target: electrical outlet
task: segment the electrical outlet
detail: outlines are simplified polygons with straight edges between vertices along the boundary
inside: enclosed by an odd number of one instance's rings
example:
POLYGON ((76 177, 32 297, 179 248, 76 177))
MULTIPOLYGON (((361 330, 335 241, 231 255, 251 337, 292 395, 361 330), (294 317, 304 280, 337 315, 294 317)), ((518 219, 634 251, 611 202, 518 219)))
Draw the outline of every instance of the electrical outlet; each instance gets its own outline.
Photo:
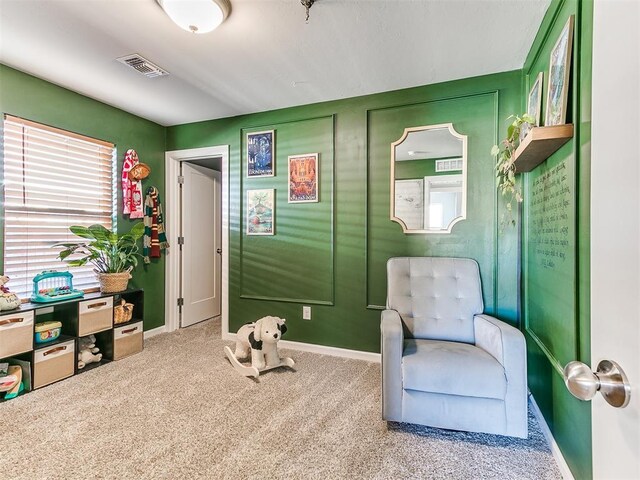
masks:
POLYGON ((303 306, 303 310, 302 317, 303 315, 303 320, 311 320, 311 307, 309 306, 303 306))

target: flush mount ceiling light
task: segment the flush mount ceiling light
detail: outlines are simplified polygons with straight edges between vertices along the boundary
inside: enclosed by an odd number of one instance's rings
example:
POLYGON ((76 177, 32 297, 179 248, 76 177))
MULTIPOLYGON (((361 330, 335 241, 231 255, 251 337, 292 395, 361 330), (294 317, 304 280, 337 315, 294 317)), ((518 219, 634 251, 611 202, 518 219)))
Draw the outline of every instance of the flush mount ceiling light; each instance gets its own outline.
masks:
POLYGON ((230 12, 231 6, 229 0, 156 0, 165 12, 178 26, 187 31, 200 34, 211 32, 216 28, 226 19, 230 12))

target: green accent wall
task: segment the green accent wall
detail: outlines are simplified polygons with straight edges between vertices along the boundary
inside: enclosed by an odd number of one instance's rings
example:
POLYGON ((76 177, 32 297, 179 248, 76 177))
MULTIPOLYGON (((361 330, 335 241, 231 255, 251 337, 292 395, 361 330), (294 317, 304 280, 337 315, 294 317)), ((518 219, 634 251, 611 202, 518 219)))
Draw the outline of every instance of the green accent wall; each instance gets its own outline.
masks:
MULTIPOLYGON (((236 331, 242 324, 268 314, 288 318, 288 340, 373 352, 379 352, 379 320, 386 296, 386 261, 392 256, 459 256, 477 259, 481 270, 485 311, 521 328, 527 339, 529 387, 576 478, 592 478, 590 404, 573 399, 563 384, 562 368, 570 359, 590 363, 589 226, 592 1, 552 0, 522 70, 514 71, 377 94, 166 128, 0 64, 0 111, 116 143, 120 168, 125 150, 134 147, 153 172, 144 186, 155 184, 164 195, 164 151, 220 145, 230 145, 229 184, 230 294, 230 331, 236 331), (407 235, 389 218, 390 144, 402 136, 403 128, 450 122, 468 138, 467 219, 455 225, 451 234, 407 235), (520 177, 525 199, 520 213, 521 229, 499 226, 506 206, 495 190, 494 162, 489 149, 505 135, 509 115, 525 110, 527 93, 538 72, 544 72, 543 113, 548 83, 549 55, 569 15, 575 15, 573 52, 567 121, 575 124, 575 137, 535 170, 520 177), (288 155, 319 153, 319 203, 290 204, 287 200, 287 175, 288 155), (275 188, 275 236, 246 236, 246 190, 275 188), (252 132, 275 129, 275 177, 247 178, 246 174, 246 135, 252 132), (302 321, 302 305, 312 305, 312 321, 302 321)), ((164 324, 164 258, 136 269, 132 285, 145 288, 145 330, 164 324)), ((127 231, 133 222, 118 215, 118 230, 127 231)))
POLYGON ((518 231, 512 229, 499 233, 499 218, 504 208, 493 187, 495 177, 490 149, 507 126, 506 117, 519 110, 522 96, 522 72, 515 71, 385 93, 171 127, 167 131, 167 150, 179 150, 226 144, 230 146, 229 184, 230 248, 230 331, 236 331, 242 324, 265 315, 276 315, 288 319, 288 340, 373 352, 379 352, 379 318, 386 299, 386 260, 392 256, 411 255, 461 256, 474 258, 480 263, 486 311, 516 325, 518 318, 518 231), (390 144, 401 136, 405 127, 452 122, 458 131, 469 136, 468 218, 454 226, 452 235, 403 235, 400 225, 389 220, 390 144), (287 155, 318 152, 320 156, 320 203, 287 204, 287 155), (275 236, 246 236, 246 190, 270 187, 276 189, 275 236), (246 178, 246 133, 275 129, 275 177, 246 178), (312 305, 312 321, 302 321, 302 305, 312 305))
MULTIPOLYGON (((165 127, 154 123, 48 82, 0 64, 0 112, 9 114, 114 143, 117 149, 118 167, 118 231, 126 233, 134 222, 121 215, 122 207, 121 192, 119 181, 124 154, 128 148, 136 149, 140 159, 151 167, 152 173, 143 183, 143 189, 156 184, 162 196, 164 192, 164 173, 165 127)), ((164 325, 164 258, 154 259, 150 265, 140 265, 134 272, 130 286, 145 288, 145 330, 164 325)), ((0 247, 4 240, 0 237, 0 247)))
POLYGON ((576 479, 592 478, 591 444, 591 404, 574 399, 564 385, 562 369, 569 361, 578 360, 590 365, 589 258, 589 202, 590 180, 591 75, 592 1, 560 0, 553 2, 547 12, 524 66, 524 92, 528 92, 538 73, 544 71, 543 106, 543 120, 549 79, 549 55, 569 16, 575 15, 573 52, 566 123, 574 123, 575 134, 572 140, 530 173, 524 175, 524 189, 522 263, 523 285, 523 323, 528 351, 529 387, 576 479))

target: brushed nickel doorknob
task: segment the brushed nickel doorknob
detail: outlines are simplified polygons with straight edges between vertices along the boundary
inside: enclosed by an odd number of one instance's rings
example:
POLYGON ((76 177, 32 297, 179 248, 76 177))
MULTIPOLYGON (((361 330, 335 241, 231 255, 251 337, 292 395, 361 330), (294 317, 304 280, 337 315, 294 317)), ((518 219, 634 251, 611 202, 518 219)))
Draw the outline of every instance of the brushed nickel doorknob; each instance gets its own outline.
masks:
POLYGON ((630 399, 631 389, 627 378, 621 367, 615 362, 607 360, 602 360, 598 365, 596 372, 592 372, 590 367, 581 362, 573 361, 566 365, 563 372, 564 376, 565 384, 572 395, 581 400, 586 401, 590 400, 595 396, 598 391, 602 394, 605 400, 611 405, 618 408, 623 408, 627 406, 630 399))

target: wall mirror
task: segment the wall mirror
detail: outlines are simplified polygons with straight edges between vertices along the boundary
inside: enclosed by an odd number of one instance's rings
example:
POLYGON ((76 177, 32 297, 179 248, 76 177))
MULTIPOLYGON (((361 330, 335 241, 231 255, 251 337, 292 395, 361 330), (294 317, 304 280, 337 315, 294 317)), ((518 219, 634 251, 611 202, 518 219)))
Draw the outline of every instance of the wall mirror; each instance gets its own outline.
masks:
POLYGON ((391 179, 390 212, 391 220, 401 224, 404 233, 450 233, 454 224, 466 218, 466 192, 467 136, 457 133, 452 123, 436 125, 406 128, 401 138, 391 144, 391 179))

